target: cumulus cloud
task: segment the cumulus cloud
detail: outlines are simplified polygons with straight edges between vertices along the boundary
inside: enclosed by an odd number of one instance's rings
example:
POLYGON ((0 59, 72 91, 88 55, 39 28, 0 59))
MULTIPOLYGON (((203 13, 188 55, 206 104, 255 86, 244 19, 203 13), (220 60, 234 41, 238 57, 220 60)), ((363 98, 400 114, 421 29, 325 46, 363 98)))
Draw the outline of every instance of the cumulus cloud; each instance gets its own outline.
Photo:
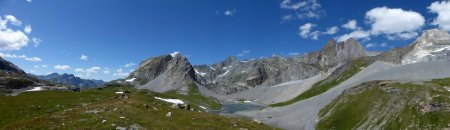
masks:
POLYGON ((436 25, 440 27, 439 28, 449 31, 450 31, 450 1, 435 1, 437 2, 433 2, 428 8, 430 12, 438 14, 438 16, 433 20, 432 25, 436 25))
POLYGON ((235 9, 232 10, 226 10, 224 13, 225 16, 231 16, 238 11, 235 9))
POLYGON ((336 26, 328 28, 327 27, 327 31, 325 32, 322 33, 324 34, 332 35, 338 32, 339 30, 340 29, 336 26))
POLYGON ((365 17, 371 25, 371 34, 376 35, 385 34, 393 38, 400 37, 404 39, 409 38, 413 37, 409 37, 411 33, 415 32, 421 29, 421 27, 425 24, 425 20, 423 16, 417 12, 411 11, 406 11, 402 9, 398 8, 377 7, 377 8, 372 9, 367 12, 365 17))
POLYGON ((58 65, 54 66, 55 69, 60 70, 67 70, 71 69, 71 67, 67 65, 58 65))
POLYGON ((23 23, 14 16, 12 15, 5 15, 5 19, 10 22, 12 22, 10 23, 16 26, 21 26, 22 24, 23 23))
POLYGON ((351 20, 350 20, 345 24, 342 25, 342 27, 347 29, 354 30, 358 29, 359 27, 357 25, 357 21, 353 19, 351 20))
POLYGON ((311 23, 307 23, 299 27, 299 35, 303 38, 307 38, 311 37, 311 29, 315 26, 317 25, 311 23))
POLYGON ((104 68, 103 74, 104 73, 105 74, 109 74, 110 73, 110 69, 108 68, 104 68))
POLYGON ((6 15, 2 18, 0 15, 0 50, 19 50, 27 45, 29 41, 29 39, 25 31, 25 33, 18 29, 13 29, 10 25, 17 27, 20 27, 22 23, 20 23, 22 22, 14 17, 15 16, 10 15, 6 15))
POLYGON ((241 57, 250 53, 252 51, 248 50, 245 50, 236 55, 239 57, 241 57))
POLYGON ((80 58, 80 60, 88 61, 86 60, 88 60, 88 56, 84 55, 83 53, 80 58))
POLYGON ((1 53, 0 51, 0 56, 4 58, 9 58, 18 59, 22 59, 28 61, 32 61, 37 62, 42 61, 42 59, 38 57, 29 57, 25 55, 21 55, 9 54, 1 53))
POLYGON ((337 41, 344 41, 350 38, 360 39, 369 40, 371 35, 369 31, 360 30, 356 30, 352 32, 351 33, 345 34, 341 36, 340 35, 337 39, 337 41))
POLYGON ((283 0, 280 5, 280 8, 291 11, 291 14, 289 14, 283 17, 283 20, 295 18, 299 19, 310 18, 320 18, 322 14, 323 15, 325 11, 324 12, 321 8, 321 4, 316 1, 318 0, 283 0))
POLYGON ((24 31, 25 33, 30 34, 32 30, 31 25, 27 25, 26 27, 25 25, 24 31))
POLYGON ((42 41, 40 38, 33 37, 32 40, 34 44, 34 47, 38 47, 42 41))
POLYGON ((126 64, 123 66, 127 68, 134 66, 138 64, 131 62, 126 64))
POLYGON ((101 70, 101 67, 92 67, 90 68, 85 69, 79 68, 78 68, 73 71, 80 73, 84 76, 86 77, 90 77, 91 75, 96 74, 101 70))
POLYGON ((332 35, 336 33, 339 30, 337 26, 332 27, 328 28, 327 29, 325 32, 317 31, 318 30, 313 31, 312 29, 316 26, 317 26, 316 24, 308 23, 305 24, 299 27, 299 35, 303 38, 307 39, 310 38, 314 40, 318 40, 319 36, 322 35, 332 35))

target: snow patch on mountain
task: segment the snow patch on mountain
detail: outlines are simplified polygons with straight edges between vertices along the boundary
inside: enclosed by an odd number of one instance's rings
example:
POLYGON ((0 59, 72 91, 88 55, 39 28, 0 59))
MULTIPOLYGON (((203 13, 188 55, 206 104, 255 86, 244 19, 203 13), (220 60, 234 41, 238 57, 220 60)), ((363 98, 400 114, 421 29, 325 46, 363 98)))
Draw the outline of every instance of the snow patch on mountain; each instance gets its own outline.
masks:
POLYGON ((179 51, 176 51, 170 54, 172 57, 177 57, 175 56, 180 55, 180 52, 179 51))

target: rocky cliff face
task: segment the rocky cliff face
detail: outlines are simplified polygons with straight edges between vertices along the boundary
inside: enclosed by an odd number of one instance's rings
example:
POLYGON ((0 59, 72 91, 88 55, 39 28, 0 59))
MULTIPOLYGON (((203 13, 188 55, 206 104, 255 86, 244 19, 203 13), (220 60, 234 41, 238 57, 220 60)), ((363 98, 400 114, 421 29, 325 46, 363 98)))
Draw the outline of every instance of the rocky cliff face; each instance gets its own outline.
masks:
POLYGON ((138 68, 133 72, 129 75, 125 82, 128 82, 143 89, 149 89, 158 92, 164 92, 172 90, 178 90, 185 91, 187 87, 186 86, 190 83, 196 82, 196 77, 195 72, 192 66, 188 61, 186 57, 182 56, 180 53, 176 52, 169 55, 165 55, 151 58, 142 62, 138 68))
POLYGON ((235 57, 230 57, 220 63, 209 65, 200 65, 194 66, 199 82, 203 84, 208 88, 213 91, 220 94, 230 94, 256 87, 264 87, 271 86, 290 81, 308 78, 316 75, 322 71, 326 71, 330 68, 344 64, 354 59, 365 56, 365 48, 359 43, 355 39, 351 38, 346 41, 337 43, 335 40, 329 40, 327 44, 319 51, 310 53, 305 56, 290 57, 286 58, 275 56, 268 58, 244 61, 240 61, 235 57))
POLYGON ((353 38, 346 41, 337 43, 333 40, 330 40, 327 45, 317 52, 311 53, 305 56, 290 57, 286 58, 278 56, 242 61, 238 60, 235 56, 228 57, 223 61, 215 64, 207 65, 200 65, 192 66, 185 57, 178 53, 151 58, 142 62, 136 71, 132 72, 128 78, 120 82, 129 83, 139 88, 148 89, 159 92, 164 92, 172 90, 181 90, 182 93, 186 88, 187 84, 192 83, 198 83, 203 85, 214 92, 221 94, 230 94, 257 87, 267 87, 290 81, 308 78, 316 75, 322 71, 326 71, 330 68, 344 64, 354 59, 365 56, 365 48, 353 38))
POLYGON ((421 62, 440 61, 446 60, 450 60, 450 36, 446 31, 435 29, 430 29, 432 30, 427 30, 423 32, 423 33, 413 44, 414 48, 408 53, 404 56, 402 60, 402 64, 408 64, 421 62))
POLYGON ((445 31, 437 29, 431 29, 423 32, 421 36, 416 39, 413 43, 403 48, 395 48, 387 52, 378 55, 379 59, 385 61, 397 64, 408 64, 424 62, 450 60, 450 35, 445 31))
POLYGON ((83 88, 90 87, 98 87, 103 85, 104 83, 104 82, 100 80, 96 80, 82 79, 79 77, 74 76, 76 75, 70 74, 62 74, 52 73, 52 74, 40 76, 35 76, 39 79, 48 81, 54 83, 59 83, 74 86, 83 88))

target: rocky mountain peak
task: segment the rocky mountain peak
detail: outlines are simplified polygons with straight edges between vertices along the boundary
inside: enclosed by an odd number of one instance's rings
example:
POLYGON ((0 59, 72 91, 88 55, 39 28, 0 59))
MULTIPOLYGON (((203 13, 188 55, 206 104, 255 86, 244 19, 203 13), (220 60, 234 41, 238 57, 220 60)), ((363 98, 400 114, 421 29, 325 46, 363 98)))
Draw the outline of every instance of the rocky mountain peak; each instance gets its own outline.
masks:
POLYGON ((239 62, 238 58, 235 56, 230 56, 226 58, 222 63, 225 65, 231 65, 235 64, 239 62))
POLYGON ((442 44, 440 43, 448 44, 450 40, 450 34, 447 32, 443 30, 437 29, 429 29, 431 30, 427 30, 423 31, 422 35, 416 40, 422 42, 427 42, 435 44, 442 44))
POLYGON ((431 30, 427 30, 423 31, 422 35, 416 39, 412 45, 409 45, 413 47, 412 48, 407 54, 406 53, 402 59, 401 65, 402 64, 409 64, 422 62, 439 61, 446 60, 450 60, 450 34, 447 32, 442 30, 436 29, 429 29, 431 30))
POLYGON ((142 62, 138 68, 128 76, 126 81, 131 83, 137 86, 135 87, 148 89, 159 92, 166 92, 166 91, 179 89, 183 87, 186 87, 188 83, 196 82, 196 78, 195 71, 190 63, 186 57, 182 56, 180 52, 176 52, 169 54, 150 58, 142 62))
POLYGON ((327 43, 321 50, 322 51, 326 51, 333 50, 334 49, 336 44, 336 40, 332 39, 329 39, 327 43))

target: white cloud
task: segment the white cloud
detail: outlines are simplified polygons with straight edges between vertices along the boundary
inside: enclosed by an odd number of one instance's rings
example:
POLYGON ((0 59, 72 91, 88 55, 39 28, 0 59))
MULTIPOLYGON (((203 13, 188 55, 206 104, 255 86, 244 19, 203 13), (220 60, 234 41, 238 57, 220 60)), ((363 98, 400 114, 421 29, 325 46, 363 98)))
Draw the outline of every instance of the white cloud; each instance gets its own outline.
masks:
POLYGON ((387 35, 387 38, 390 40, 394 40, 399 39, 406 40, 414 38, 418 36, 418 33, 416 32, 404 32, 402 33, 387 35))
POLYGON ((374 43, 370 43, 366 45, 366 48, 377 47, 385 47, 388 45, 385 43, 379 43, 381 44, 374 43))
POLYGON ((77 72, 84 72, 84 69, 78 68, 73 71, 77 72))
POLYGON ((31 0, 25 0, 29 3, 31 3, 33 1, 31 0))
POLYGON ((225 16, 231 16, 238 11, 235 9, 232 10, 226 10, 224 13, 225 16))
MULTIPOLYGON (((421 29, 421 27, 425 24, 425 20, 423 16, 420 14, 416 12, 412 11, 406 11, 402 9, 398 8, 377 7, 377 8, 372 9, 367 12, 365 17, 371 25, 371 34, 375 35, 384 34, 389 35, 395 37, 402 37, 402 36, 402 34, 415 32, 421 29)), ((403 37, 404 38, 409 38, 407 37, 403 37)))
POLYGON ((136 63, 131 62, 126 64, 125 63, 124 67, 128 68, 136 65, 136 63))
POLYGON ((5 15, 5 19, 10 22, 12 22, 10 23, 16 26, 21 26, 22 24, 23 23, 14 16, 12 15, 5 15))
POLYGON ((0 56, 4 58, 8 58, 21 59, 28 61, 36 61, 34 62, 42 61, 42 59, 38 57, 28 57, 25 55, 21 55, 9 54, 1 53, 0 51, 0 56))
POLYGON ((91 75, 96 74, 101 70, 101 67, 92 67, 90 68, 85 69, 79 68, 78 68, 73 71, 80 73, 84 76, 86 77, 90 77, 91 75))
POLYGON ((354 20, 349 20, 347 23, 342 25, 342 27, 347 29, 354 30, 358 29, 357 22, 357 21, 353 19, 354 20))
POLYGON ((34 47, 38 47, 42 41, 40 38, 33 37, 32 40, 34 44, 34 47))
POLYGON ((44 68, 48 67, 48 65, 41 65, 41 67, 45 67, 44 68))
POLYGON ((437 13, 439 15, 433 20, 432 25, 436 25, 440 27, 439 28, 449 31, 450 31, 450 1, 435 1, 437 2, 433 2, 429 7, 426 7, 430 10, 429 11, 433 13, 437 13))
POLYGON ((332 35, 338 32, 339 30, 340 29, 336 26, 328 28, 327 27, 327 31, 325 32, 322 33, 324 34, 332 35))
MULTIPOLYGON (((293 14, 289 14, 292 16, 294 15, 297 17, 294 17, 300 19, 307 18, 320 18, 320 17, 324 12, 321 8, 321 4, 316 1, 318 0, 283 0, 280 5, 280 8, 288 10, 291 10, 293 14)), ((288 16, 290 15, 285 15, 288 16)))
POLYGON ((299 27, 299 35, 303 38, 307 38, 311 37, 311 29, 315 26, 317 25, 311 23, 307 23, 299 27))
POLYGON ((124 69, 117 69, 115 73, 113 73, 113 76, 117 77, 121 77, 121 78, 125 77, 129 75, 129 73, 126 73, 122 70, 124 69))
POLYGON ((43 61, 38 57, 27 57, 25 55, 22 56, 25 56, 24 59, 28 61, 43 61))
POLYGON ((31 25, 27 25, 26 27, 25 25, 24 31, 25 33, 30 34, 32 31, 31 25))
POLYGON ((105 74, 109 74, 110 73, 110 69, 108 68, 104 68, 103 74, 104 73, 105 74))
POLYGON ((20 20, 16 19, 14 16, 10 15, 5 15, 3 19, 0 15, 0 50, 19 50, 24 47, 28 45, 29 39, 27 35, 25 33, 18 29, 15 30, 8 26, 9 25, 8 23, 12 24, 11 25, 19 27, 22 24, 20 20))
POLYGON ((88 60, 88 56, 84 55, 83 53, 80 58, 80 60, 88 61, 86 60, 88 60))
POLYGON ((66 70, 71 69, 71 67, 67 65, 58 65, 54 66, 55 69, 60 70, 66 70))
POLYGON ((310 23, 309 23, 307 23, 299 27, 299 35, 303 38, 307 39, 310 38, 314 40, 318 40, 319 36, 322 35, 326 34, 328 35, 332 35, 334 34, 339 30, 338 27, 334 26, 334 27, 327 28, 327 31, 323 32, 319 31, 314 31, 311 29, 318 25, 310 23))
POLYGON ((282 19, 284 21, 289 21, 293 19, 293 16, 291 15, 285 15, 287 16, 283 16, 282 19))
POLYGON ((236 55, 239 57, 241 57, 245 55, 250 53, 252 51, 248 50, 245 50, 236 55))
POLYGON ((351 33, 345 34, 341 36, 340 35, 337 39, 337 41, 345 41, 350 38, 360 39, 369 40, 371 35, 369 31, 360 30, 356 30, 352 32, 351 33))

